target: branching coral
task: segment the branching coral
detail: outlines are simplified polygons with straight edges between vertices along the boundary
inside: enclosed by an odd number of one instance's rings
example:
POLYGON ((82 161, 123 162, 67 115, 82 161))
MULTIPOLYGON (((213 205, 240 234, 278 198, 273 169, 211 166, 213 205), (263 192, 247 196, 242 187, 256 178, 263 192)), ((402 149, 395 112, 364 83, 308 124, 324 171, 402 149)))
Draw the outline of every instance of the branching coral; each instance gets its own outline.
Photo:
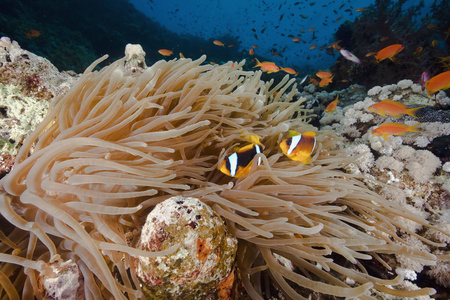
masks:
POLYGON ((155 257, 174 253, 177 249, 173 247, 154 253, 136 248, 138 233, 151 207, 174 195, 196 197, 208 204, 226 220, 230 233, 239 239, 237 258, 238 271, 247 292, 254 300, 270 296, 269 282, 292 298, 306 297, 312 291, 338 296, 368 298, 367 293, 372 288, 382 292, 404 297, 432 294, 434 289, 427 288, 411 291, 398 290, 394 287, 402 282, 402 276, 391 279, 379 278, 366 270, 365 264, 373 259, 390 269, 380 256, 387 254, 401 254, 426 264, 436 264, 436 256, 413 248, 396 231, 401 229, 431 245, 442 246, 409 231, 392 217, 397 216, 428 226, 423 218, 414 215, 366 188, 356 176, 344 173, 341 168, 350 162, 335 146, 337 139, 332 132, 317 132, 317 149, 310 165, 288 160, 277 146, 289 129, 301 132, 315 129, 306 123, 309 113, 300 107, 304 98, 295 98, 295 85, 286 76, 278 85, 260 80, 261 73, 241 70, 242 63, 227 63, 223 65, 202 65, 204 57, 195 61, 184 59, 158 62, 141 72, 133 72, 124 67, 124 58, 98 71, 92 69, 105 58, 95 61, 67 94, 54 100, 48 115, 20 149, 13 171, 0 181, 0 212, 16 229, 1 236, 1 282, 4 293, 31 300, 38 291, 38 276, 51 276, 50 263, 71 259, 77 263, 83 275, 86 298, 135 299, 142 296, 140 285, 132 266, 139 256, 155 257), (216 168, 248 134, 258 135, 265 146, 259 167, 254 159, 249 176, 233 179, 223 174, 216 168), (281 258, 288 259, 291 263, 280 264, 281 258))

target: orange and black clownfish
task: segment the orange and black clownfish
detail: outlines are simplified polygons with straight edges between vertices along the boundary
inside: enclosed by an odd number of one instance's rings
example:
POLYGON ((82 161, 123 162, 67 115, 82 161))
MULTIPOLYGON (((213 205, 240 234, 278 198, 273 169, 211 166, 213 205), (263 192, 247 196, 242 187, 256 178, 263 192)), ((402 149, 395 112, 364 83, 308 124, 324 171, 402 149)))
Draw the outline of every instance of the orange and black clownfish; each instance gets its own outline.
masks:
MULTIPOLYGON (((220 167, 220 171, 225 174, 229 176, 238 178, 244 176, 248 174, 250 170, 252 161, 255 155, 262 152, 262 146, 257 136, 253 135, 249 137, 251 143, 240 148, 234 153, 227 157, 222 163, 220 167)), ((261 162, 261 159, 258 160, 258 166, 261 162)))
POLYGON ((280 143, 280 147, 282 151, 286 156, 295 161, 299 161, 305 164, 309 164, 311 160, 311 155, 315 148, 316 142, 315 133, 309 131, 302 134, 296 131, 290 130, 289 133, 288 138, 284 140, 280 143))

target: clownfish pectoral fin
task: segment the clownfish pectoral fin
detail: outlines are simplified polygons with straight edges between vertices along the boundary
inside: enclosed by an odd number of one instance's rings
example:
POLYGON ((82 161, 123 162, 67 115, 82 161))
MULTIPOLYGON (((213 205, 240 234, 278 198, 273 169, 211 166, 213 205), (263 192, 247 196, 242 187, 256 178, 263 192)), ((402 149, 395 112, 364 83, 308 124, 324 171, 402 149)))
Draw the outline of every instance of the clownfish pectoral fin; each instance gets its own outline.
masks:
POLYGON ((301 162, 306 165, 306 164, 310 164, 311 162, 312 157, 311 156, 307 156, 309 157, 306 157, 300 160, 300 162, 301 162))

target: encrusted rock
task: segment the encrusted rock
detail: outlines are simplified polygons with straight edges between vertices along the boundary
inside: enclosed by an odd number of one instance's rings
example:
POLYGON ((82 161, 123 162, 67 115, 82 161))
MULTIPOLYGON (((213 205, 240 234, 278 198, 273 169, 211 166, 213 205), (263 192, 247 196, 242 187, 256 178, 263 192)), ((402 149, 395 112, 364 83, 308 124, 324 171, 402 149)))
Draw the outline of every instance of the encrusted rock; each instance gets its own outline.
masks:
POLYGON ((180 245, 179 249, 173 254, 154 258, 148 257, 139 257, 136 264, 136 272, 143 285, 143 289, 147 299, 206 299, 225 299, 230 292, 234 279, 233 267, 237 246, 237 240, 229 234, 222 218, 208 206, 196 198, 188 198, 177 196, 168 199, 158 204, 148 216, 145 224, 142 230, 138 248, 153 251, 163 251, 176 244, 180 245))
POLYGON ((82 274, 77 264, 72 260, 70 259, 66 261, 57 262, 50 265, 55 275, 51 277, 47 276, 43 276, 39 278, 39 287, 43 296, 43 299, 50 300, 57 300, 59 299, 72 300, 84 299, 84 287, 82 274))

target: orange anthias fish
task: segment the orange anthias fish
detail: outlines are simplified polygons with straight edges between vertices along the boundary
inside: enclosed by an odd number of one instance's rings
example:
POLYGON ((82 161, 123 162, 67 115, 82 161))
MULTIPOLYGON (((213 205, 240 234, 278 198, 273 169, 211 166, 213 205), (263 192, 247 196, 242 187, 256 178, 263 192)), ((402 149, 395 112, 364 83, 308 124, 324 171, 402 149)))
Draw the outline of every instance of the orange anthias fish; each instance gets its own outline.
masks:
POLYGON ((332 73, 324 71, 318 71, 320 72, 316 72, 316 76, 322 79, 324 78, 328 78, 332 76, 332 73))
POLYGON ((222 42, 218 40, 214 40, 213 42, 215 45, 225 47, 225 46, 222 42))
POLYGON ((309 49, 312 50, 316 48, 317 46, 317 44, 313 44, 312 47, 311 45, 309 49))
POLYGON ((315 85, 313 86, 318 86, 319 84, 319 82, 315 79, 310 77, 310 80, 311 84, 315 85))
POLYGON ((284 68, 282 66, 281 70, 287 73, 292 75, 296 74, 296 71, 293 69, 288 67, 284 68))
POLYGON ((323 77, 319 83, 319 87, 324 87, 328 85, 332 82, 332 78, 334 77, 325 77, 324 79, 323 77))
POLYGON ((338 102, 339 94, 338 94, 335 99, 336 100, 334 100, 330 103, 328 105, 325 109, 326 114, 327 113, 331 113, 335 111, 337 107, 338 102))
POLYGON ((293 40, 291 41, 298 42, 301 40, 299 37, 295 37, 291 39, 293 40))
POLYGON ((42 34, 37 30, 32 29, 30 30, 26 33, 25 34, 26 37, 29 38, 36 38, 40 36, 42 34))
POLYGON ((425 87, 429 96, 431 97, 434 94, 440 90, 444 90, 450 88, 450 71, 446 71, 446 72, 441 73, 433 77, 426 82, 425 83, 425 87))
POLYGON ((268 74, 277 72, 281 69, 273 62, 269 62, 267 61, 261 62, 257 59, 255 58, 257 62, 257 65, 253 68, 260 67, 263 72, 267 72, 268 74))
POLYGON ((290 130, 289 133, 288 138, 282 141, 279 145, 282 151, 286 156, 292 160, 301 162, 304 164, 309 164, 311 161, 311 155, 315 148, 316 144, 316 139, 315 137, 316 133, 308 131, 302 134, 296 131, 290 130))
POLYGON ((407 106, 402 103, 401 103, 387 99, 378 103, 371 105, 368 109, 372 112, 376 113, 383 117, 385 117, 388 115, 396 118, 400 118, 403 114, 406 114, 411 116, 415 118, 417 118, 416 114, 415 116, 416 111, 424 107, 424 106, 408 109, 407 106))
MULTIPOLYGON (((221 164, 220 168, 219 168, 221 172, 229 176, 238 178, 244 176, 248 174, 250 170, 254 156, 259 153, 262 153, 262 146, 259 140, 259 136, 254 135, 249 136, 249 140, 251 143, 240 148, 234 153, 227 157, 221 164)), ((260 159, 257 164, 260 165, 260 159)))
POLYGON ((400 44, 395 44, 388 46, 377 52, 377 53, 375 56, 376 60, 379 62, 385 59, 389 59, 392 61, 393 56, 394 56, 400 52, 404 49, 404 45, 400 44))
POLYGON ((159 52, 157 53, 159 53, 164 56, 170 56, 174 53, 172 51, 165 49, 161 49, 157 51, 159 52))
POLYGON ((383 124, 372 131, 372 134, 383 137, 386 141, 389 141, 388 135, 403 135, 407 132, 423 132, 414 128, 423 123, 418 123, 414 125, 410 126, 400 123, 385 123, 383 124))
POLYGON ((423 51, 423 47, 419 46, 413 54, 414 58, 416 58, 421 55, 422 51, 423 51))

